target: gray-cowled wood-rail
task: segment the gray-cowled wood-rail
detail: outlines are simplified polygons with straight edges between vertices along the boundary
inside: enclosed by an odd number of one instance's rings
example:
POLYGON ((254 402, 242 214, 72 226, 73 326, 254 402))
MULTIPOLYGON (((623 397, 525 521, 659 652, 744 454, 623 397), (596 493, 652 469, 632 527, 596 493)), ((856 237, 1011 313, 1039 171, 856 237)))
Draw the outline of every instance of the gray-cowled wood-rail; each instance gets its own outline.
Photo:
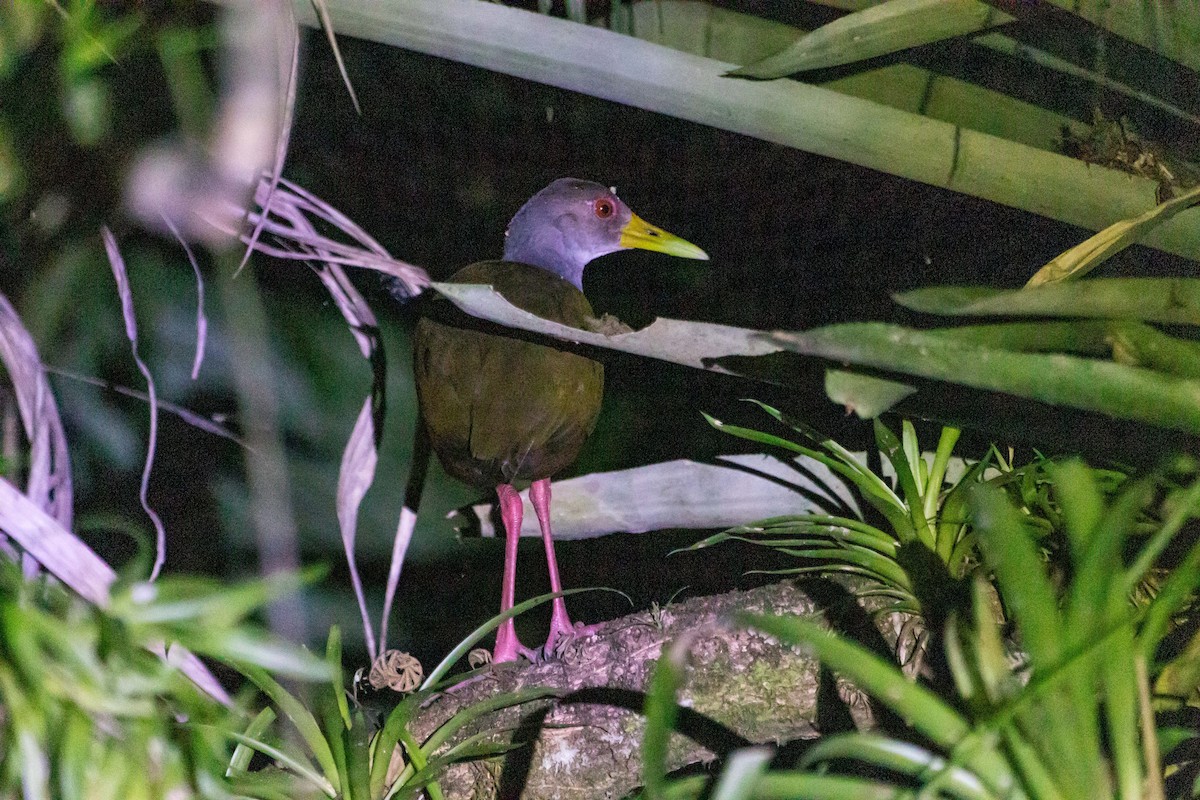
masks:
MULTIPOLYGON (((554 347, 485 332, 424 316, 414 333, 414 369, 420 408, 433 449, 449 475, 479 487, 495 487, 505 530, 505 560, 502 584, 501 612, 514 606, 516 557, 523 512, 515 482, 531 481, 530 494, 544 541, 552 592, 562 591, 552 538, 549 507, 551 477, 574 461, 597 421, 603 392, 603 368, 599 362, 554 347)), ((536 315, 574 327, 585 328, 594 313, 582 290, 583 269, 595 258, 623 249, 638 248, 689 258, 708 259, 700 248, 640 219, 609 189, 586 180, 558 179, 530 199, 513 218, 507 229, 503 260, 477 262, 452 275, 450 282, 489 284, 514 305, 536 315)), ((511 618, 499 627, 492 659, 498 663, 537 655, 518 641, 511 618)), ((563 598, 553 600, 550 631, 542 654, 551 655, 559 638, 588 631, 571 623, 563 598)))

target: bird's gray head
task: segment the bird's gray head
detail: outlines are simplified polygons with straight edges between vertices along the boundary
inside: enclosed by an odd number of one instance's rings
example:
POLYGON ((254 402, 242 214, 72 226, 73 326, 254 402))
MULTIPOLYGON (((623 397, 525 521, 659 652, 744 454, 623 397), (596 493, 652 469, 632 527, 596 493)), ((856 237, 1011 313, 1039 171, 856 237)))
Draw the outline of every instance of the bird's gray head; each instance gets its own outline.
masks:
POLYGON ((596 183, 572 178, 563 178, 555 181, 532 197, 515 215, 508 226, 503 259, 533 265, 554 273, 581 289, 584 266, 596 258, 622 249, 637 248, 653 250, 683 257, 707 259, 707 255, 699 248, 640 219, 616 195, 614 191, 596 183))

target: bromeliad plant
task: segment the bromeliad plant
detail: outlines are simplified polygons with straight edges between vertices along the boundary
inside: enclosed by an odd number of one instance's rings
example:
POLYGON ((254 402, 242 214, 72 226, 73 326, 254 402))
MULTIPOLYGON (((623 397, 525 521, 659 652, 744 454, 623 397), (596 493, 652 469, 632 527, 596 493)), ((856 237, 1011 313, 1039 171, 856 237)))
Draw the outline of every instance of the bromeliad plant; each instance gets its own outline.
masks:
MULTIPOLYGON (((811 649, 823 663, 899 714, 913 730, 911 739, 859 732, 825 738, 808 749, 796 764, 771 764, 771 753, 760 748, 741 751, 729 759, 713 791, 723 797, 948 797, 966 799, 1140 800, 1166 797, 1162 756, 1151 687, 1166 674, 1197 676, 1195 647, 1164 665, 1165 641, 1177 616, 1191 605, 1200 579, 1200 544, 1192 540, 1148 602, 1133 602, 1136 589, 1159 564, 1186 524, 1200 517, 1200 484, 1193 465, 1186 466, 1191 484, 1165 488, 1161 475, 1132 482, 1107 503, 1099 479, 1078 461, 1049 468, 1065 528, 1069 569, 1060 585, 1050 570, 1027 514, 1013 505, 999 488, 982 484, 969 488, 967 502, 984 562, 972 577, 972 610, 950 614, 943 639, 955 689, 949 699, 909 679, 898 668, 867 649, 812 622, 794 617, 746 614, 739 621, 793 645, 811 649), (993 576, 1009 629, 996 619, 987 576, 993 576), (1160 509, 1162 522, 1143 536, 1145 511, 1160 509), (1026 657, 1015 661, 1005 648, 1005 636, 1014 635, 1026 657)), ((662 660, 647 704, 646 795, 653 798, 692 798, 706 789, 708 778, 666 779, 662 759, 683 667, 678 647, 662 660)), ((1195 695, 1196 680, 1174 686, 1183 697, 1195 695)))
MULTIPOLYGON (((770 433, 727 424, 705 415, 711 425, 734 436, 788 450, 818 461, 840 476, 882 520, 877 524, 867 517, 808 514, 779 516, 731 528, 696 543, 691 549, 700 549, 728 541, 741 541, 768 547, 813 563, 777 572, 792 575, 846 573, 868 577, 881 586, 863 593, 892 598, 888 609, 918 614, 960 596, 961 583, 981 559, 969 501, 971 487, 982 485, 998 486, 1026 515, 1028 526, 1038 533, 1039 545, 1056 564, 1063 544, 1064 513, 1053 490, 1055 462, 1040 455, 1020 467, 993 445, 978 462, 966 463, 951 458, 961 431, 944 426, 932 457, 922 452, 913 423, 903 420, 900 437, 877 418, 873 421, 876 444, 886 464, 881 475, 838 443, 776 409, 752 400, 775 419, 817 444, 817 449, 770 433)), ((1112 468, 1090 470, 1104 498, 1115 496, 1127 477, 1112 468)), ((1138 517, 1139 530, 1148 531, 1156 524, 1151 514, 1138 517)))
POLYGON ((857 517, 814 514, 780 516, 729 529, 698 542, 691 549, 700 549, 733 539, 775 548, 783 553, 813 561, 810 565, 780 571, 781 575, 841 572, 866 576, 880 583, 880 588, 868 592, 892 598, 895 609, 916 613, 923 610, 917 587, 961 579, 977 560, 967 505, 968 488, 984 481, 989 466, 1007 467, 995 448, 947 485, 947 476, 959 429, 943 427, 932 461, 922 455, 913 424, 905 419, 900 438, 878 419, 874 423, 875 437, 882 456, 889 461, 896 478, 895 487, 838 443, 772 407, 752 400, 771 416, 817 444, 815 448, 775 435, 706 418, 717 429, 755 442, 783 448, 820 462, 842 477, 866 504, 882 516, 885 527, 857 517))

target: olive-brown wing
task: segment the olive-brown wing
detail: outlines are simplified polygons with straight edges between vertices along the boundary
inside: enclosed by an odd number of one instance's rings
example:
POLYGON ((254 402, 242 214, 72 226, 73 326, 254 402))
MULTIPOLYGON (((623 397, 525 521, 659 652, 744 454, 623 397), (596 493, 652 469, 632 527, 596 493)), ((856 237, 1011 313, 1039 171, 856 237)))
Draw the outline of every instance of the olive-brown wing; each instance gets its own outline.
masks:
MULTIPOLYGON (((433 447, 449 474, 480 487, 550 477, 573 462, 596 423, 603 392, 603 369, 599 363, 575 354, 538 344, 463 328, 426 318, 419 322, 414 337, 417 392, 433 447)), ((592 313, 589 302, 574 286, 541 269, 511 262, 481 262, 456 273, 452 282, 490 284, 515 305, 543 317, 581 328, 592 313)))

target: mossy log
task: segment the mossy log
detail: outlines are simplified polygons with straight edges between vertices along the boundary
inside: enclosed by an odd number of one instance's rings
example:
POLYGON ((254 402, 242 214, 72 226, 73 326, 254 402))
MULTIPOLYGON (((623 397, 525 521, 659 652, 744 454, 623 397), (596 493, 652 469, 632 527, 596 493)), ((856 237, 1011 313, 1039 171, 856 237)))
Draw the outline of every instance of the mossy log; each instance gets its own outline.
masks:
POLYGON ((538 664, 519 663, 496 666, 484 676, 441 696, 424 708, 413 728, 420 741, 461 709, 493 695, 540 685, 562 690, 562 697, 502 711, 461 732, 455 742, 484 730, 495 730, 495 740, 522 744, 501 757, 454 765, 439 780, 445 796, 452 799, 592 800, 623 797, 640 786, 644 691, 664 645, 685 632, 695 632, 687 678, 678 697, 682 710, 671 753, 671 767, 701 769, 725 752, 750 743, 776 745, 817 737, 823 729, 872 725, 872 711, 863 697, 822 671, 815 659, 762 634, 730 625, 734 611, 801 615, 820 618, 877 650, 892 656, 904 619, 893 614, 873 615, 871 604, 854 600, 855 582, 827 580, 783 583, 710 597, 697 598, 604 623, 597 634, 571 641, 554 660, 538 664))

